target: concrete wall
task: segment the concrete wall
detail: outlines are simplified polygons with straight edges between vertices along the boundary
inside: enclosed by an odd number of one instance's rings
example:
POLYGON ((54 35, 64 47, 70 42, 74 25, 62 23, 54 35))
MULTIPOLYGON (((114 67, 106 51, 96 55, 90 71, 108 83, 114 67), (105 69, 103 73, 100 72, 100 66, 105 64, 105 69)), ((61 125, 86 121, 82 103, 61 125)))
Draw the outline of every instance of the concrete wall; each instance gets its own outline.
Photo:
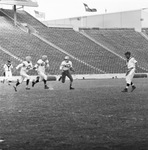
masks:
MULTIPOLYGON (((125 78, 125 73, 123 74, 78 74, 72 75, 74 80, 90 79, 120 79, 125 78)), ((137 78, 146 78, 148 77, 148 73, 136 73, 134 77, 137 78)), ((11 79, 12 82, 15 82, 22 77, 19 76, 13 76, 11 79)), ((52 75, 52 77, 56 77, 56 81, 58 80, 61 75, 52 75)), ((0 82, 2 82, 5 78, 5 77, 0 76, 0 82)), ((36 78, 36 76, 31 76, 31 80, 35 80, 36 78)), ((67 77, 66 80, 69 80, 67 77)), ((47 76, 50 77, 50 76, 51 75, 47 76)))
POLYGON ((135 28, 135 30, 140 32, 143 24, 143 26, 148 27, 148 18, 147 14, 143 13, 142 10, 136 10, 132 11, 121 12, 106 14, 89 16, 79 17, 64 19, 56 20, 52 21, 48 21, 44 22, 47 26, 52 27, 70 27, 87 28, 95 28, 93 27, 100 28, 135 28), (141 20, 143 19, 144 21, 141 20))
POLYGON ((142 15, 141 20, 142 24, 142 28, 148 28, 148 12, 144 11, 142 11, 142 15))

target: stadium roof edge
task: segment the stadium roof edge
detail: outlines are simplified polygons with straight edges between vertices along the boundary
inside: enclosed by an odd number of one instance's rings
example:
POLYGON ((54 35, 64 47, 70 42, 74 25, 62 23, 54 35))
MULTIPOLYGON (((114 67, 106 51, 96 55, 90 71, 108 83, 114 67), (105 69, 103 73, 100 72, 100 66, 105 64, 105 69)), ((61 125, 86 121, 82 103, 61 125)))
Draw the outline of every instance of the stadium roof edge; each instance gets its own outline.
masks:
POLYGON ((25 1, 11 0, 0 0, 0 4, 9 5, 14 5, 21 6, 34 7, 38 7, 38 3, 36 2, 29 1, 25 1))

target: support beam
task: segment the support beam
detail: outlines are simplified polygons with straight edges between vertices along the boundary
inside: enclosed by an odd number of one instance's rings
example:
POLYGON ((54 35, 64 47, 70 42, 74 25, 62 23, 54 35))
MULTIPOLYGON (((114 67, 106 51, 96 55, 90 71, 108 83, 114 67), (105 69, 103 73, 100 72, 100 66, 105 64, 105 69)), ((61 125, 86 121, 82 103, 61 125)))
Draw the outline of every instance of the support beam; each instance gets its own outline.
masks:
POLYGON ((16 9, 16 5, 13 6, 14 14, 14 24, 16 27, 17 23, 17 14, 16 9))

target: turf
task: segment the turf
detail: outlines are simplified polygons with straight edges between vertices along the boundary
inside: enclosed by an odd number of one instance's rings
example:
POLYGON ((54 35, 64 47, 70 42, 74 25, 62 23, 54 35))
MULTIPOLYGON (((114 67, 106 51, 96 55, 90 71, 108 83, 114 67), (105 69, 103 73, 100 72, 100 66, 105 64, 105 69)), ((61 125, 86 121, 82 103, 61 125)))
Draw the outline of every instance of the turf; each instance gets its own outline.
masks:
POLYGON ((43 83, 40 83, 29 91, 25 91, 25 84, 18 86, 18 92, 14 92, 13 87, 0 83, 0 138, 5 141, 0 143, 0 149, 5 150, 147 150, 148 148, 148 79, 135 79, 134 82, 138 88, 134 92, 122 93, 121 91, 125 85, 125 81, 122 79, 110 79, 104 80, 75 80, 74 84, 75 90, 69 90, 69 83, 68 81, 64 84, 57 81, 47 83, 55 89, 51 91, 43 89, 43 83))

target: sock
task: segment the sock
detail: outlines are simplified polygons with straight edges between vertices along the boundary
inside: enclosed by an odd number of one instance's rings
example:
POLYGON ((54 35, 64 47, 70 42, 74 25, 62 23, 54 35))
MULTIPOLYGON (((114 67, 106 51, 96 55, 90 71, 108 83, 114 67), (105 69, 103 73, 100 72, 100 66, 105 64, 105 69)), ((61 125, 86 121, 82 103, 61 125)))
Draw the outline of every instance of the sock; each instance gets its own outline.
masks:
POLYGON ((134 82, 131 82, 131 86, 136 86, 132 83, 134 82))
POLYGON ((35 83, 38 83, 39 81, 39 77, 37 77, 35 83))
POLYGON ((72 82, 70 82, 70 89, 72 86, 72 82))
POLYGON ((62 76, 59 77, 61 78, 57 79, 60 81, 62 78, 62 76))
POLYGON ((30 80, 28 78, 26 81, 26 87, 28 87, 29 83, 30 80))
POLYGON ((20 83, 21 82, 17 81, 16 86, 17 87, 20 83))
POLYGON ((44 84, 46 87, 47 80, 43 79, 44 84))
POLYGON ((130 84, 127 83, 126 88, 127 90, 129 88, 130 84))

